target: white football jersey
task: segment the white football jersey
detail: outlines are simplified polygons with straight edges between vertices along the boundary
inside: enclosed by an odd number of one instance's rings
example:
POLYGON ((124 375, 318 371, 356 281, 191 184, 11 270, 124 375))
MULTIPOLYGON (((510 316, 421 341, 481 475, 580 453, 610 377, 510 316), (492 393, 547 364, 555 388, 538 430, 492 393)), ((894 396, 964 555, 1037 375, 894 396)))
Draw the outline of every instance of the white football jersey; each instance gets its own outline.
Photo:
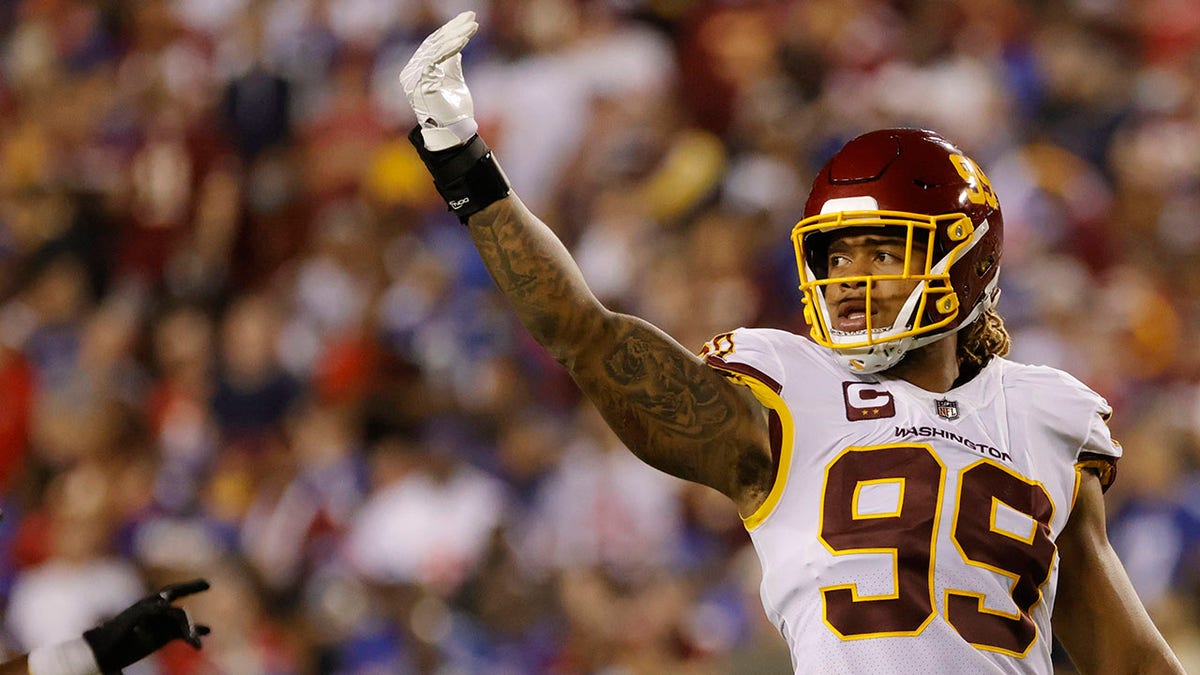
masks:
POLYGON ((946 393, 933 393, 884 374, 852 375, 830 353, 802 336, 774 329, 742 329, 715 337, 701 353, 708 364, 749 387, 772 412, 772 440, 778 465, 775 482, 763 506, 743 517, 764 571, 760 595, 767 614, 787 641, 797 673, 1051 673, 1051 618, 1058 571, 1055 539, 1065 526, 1077 492, 1080 467, 1097 468, 1106 487, 1121 451, 1104 424, 1112 410, 1102 398, 1072 377, 1054 368, 1022 365, 996 357, 972 380, 946 393))

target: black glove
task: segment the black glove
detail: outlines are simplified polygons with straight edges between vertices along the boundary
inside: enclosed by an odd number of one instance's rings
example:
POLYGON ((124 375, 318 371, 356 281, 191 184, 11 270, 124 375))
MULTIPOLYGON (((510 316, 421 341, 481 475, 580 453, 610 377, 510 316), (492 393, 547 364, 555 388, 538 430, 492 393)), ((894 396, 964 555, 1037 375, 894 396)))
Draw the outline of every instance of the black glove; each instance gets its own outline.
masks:
POLYGON ((143 598, 116 616, 93 629, 86 631, 83 635, 103 673, 120 673, 121 669, 144 658, 175 639, 183 639, 198 650, 202 647, 200 637, 210 633, 208 626, 192 624, 184 610, 169 604, 176 599, 206 590, 210 587, 206 580, 197 579, 167 586, 156 594, 143 598))

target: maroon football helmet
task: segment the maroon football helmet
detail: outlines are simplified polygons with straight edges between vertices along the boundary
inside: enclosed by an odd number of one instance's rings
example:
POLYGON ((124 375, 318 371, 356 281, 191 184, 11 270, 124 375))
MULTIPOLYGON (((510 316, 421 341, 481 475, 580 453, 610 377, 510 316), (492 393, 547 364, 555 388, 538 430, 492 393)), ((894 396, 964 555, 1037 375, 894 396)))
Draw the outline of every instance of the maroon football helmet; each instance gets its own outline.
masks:
POLYGON ((983 171, 959 149, 935 132, 916 129, 885 129, 864 134, 849 142, 825 164, 816 178, 801 220, 793 231, 806 315, 814 341, 833 350, 855 372, 876 372, 894 366, 908 350, 933 342, 969 324, 995 304, 1004 225, 998 201, 983 171), (828 242, 853 228, 889 228, 889 232, 906 238, 904 274, 829 278, 826 271, 828 242), (872 326, 868 310, 866 330, 847 332, 834 329, 825 300, 825 287, 838 282, 865 283, 869 308, 874 283, 885 279, 918 281, 892 326, 872 326), (924 260, 909 260, 919 249, 925 249, 924 260))

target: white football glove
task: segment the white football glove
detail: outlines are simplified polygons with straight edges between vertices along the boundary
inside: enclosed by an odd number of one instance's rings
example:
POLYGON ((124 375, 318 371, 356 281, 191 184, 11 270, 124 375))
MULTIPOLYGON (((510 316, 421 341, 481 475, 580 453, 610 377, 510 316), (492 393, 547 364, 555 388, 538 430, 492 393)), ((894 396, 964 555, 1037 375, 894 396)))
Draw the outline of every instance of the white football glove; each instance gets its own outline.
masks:
POLYGON ((448 149, 465 143, 476 134, 478 126, 473 116, 473 102, 462 72, 461 51, 478 29, 474 12, 467 11, 459 14, 426 38, 417 49, 399 76, 403 89, 421 127, 423 140, 427 149, 435 151, 448 149))

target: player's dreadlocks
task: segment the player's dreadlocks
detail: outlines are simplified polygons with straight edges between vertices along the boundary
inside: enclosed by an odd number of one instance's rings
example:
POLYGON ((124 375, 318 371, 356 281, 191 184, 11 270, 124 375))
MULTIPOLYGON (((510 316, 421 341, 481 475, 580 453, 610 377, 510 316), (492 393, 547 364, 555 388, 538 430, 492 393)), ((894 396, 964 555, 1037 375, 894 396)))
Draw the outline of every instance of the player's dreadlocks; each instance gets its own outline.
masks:
POLYGON ((992 307, 961 331, 957 347, 957 356, 961 368, 970 371, 978 371, 994 356, 1005 356, 1009 352, 1010 340, 1002 318, 992 307))

